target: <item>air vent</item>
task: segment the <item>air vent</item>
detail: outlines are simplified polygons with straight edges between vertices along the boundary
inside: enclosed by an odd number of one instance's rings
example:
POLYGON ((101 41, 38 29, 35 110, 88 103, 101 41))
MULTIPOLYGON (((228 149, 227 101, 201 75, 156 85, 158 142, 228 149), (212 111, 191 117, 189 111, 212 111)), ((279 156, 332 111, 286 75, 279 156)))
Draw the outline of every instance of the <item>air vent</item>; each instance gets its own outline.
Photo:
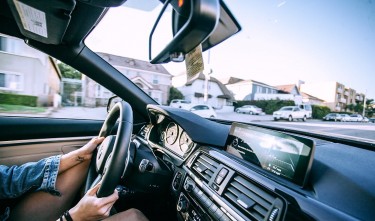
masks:
POLYGON ((211 178, 220 164, 205 155, 202 154, 198 156, 192 166, 193 171, 194 171, 202 178, 208 183, 211 178))
POLYGON ((228 200, 230 203, 247 216, 257 220, 279 220, 283 210, 284 204, 282 200, 273 194, 269 193, 253 183, 245 179, 240 176, 236 176, 228 185, 228 186, 224 192, 224 198, 228 200))

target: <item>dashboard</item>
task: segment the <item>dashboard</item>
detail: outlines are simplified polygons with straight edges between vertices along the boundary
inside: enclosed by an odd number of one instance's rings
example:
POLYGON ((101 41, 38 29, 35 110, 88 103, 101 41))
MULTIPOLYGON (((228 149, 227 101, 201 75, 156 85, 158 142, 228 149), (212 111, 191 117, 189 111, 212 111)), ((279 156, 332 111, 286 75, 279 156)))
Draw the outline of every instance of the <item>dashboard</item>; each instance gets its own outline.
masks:
POLYGON ((228 124, 215 122, 201 117, 184 110, 154 105, 149 105, 148 110, 151 122, 141 130, 142 140, 156 152, 162 152, 167 160, 175 166, 170 188, 174 196, 179 220, 312 220, 351 220, 360 219, 364 220, 375 214, 369 205, 373 203, 375 198, 375 192, 370 185, 374 184, 374 180, 366 176, 365 171, 372 171, 373 165, 365 161, 352 159, 353 151, 362 158, 375 157, 374 152, 327 141, 264 129, 252 125, 233 123, 228 124), (348 160, 356 164, 344 164, 341 159, 348 160), (353 173, 353 168, 358 169, 362 173, 353 173), (337 188, 336 181, 340 181, 341 185, 337 188), (335 160, 338 155, 341 160, 335 160), (272 145, 264 142, 271 141, 272 145))

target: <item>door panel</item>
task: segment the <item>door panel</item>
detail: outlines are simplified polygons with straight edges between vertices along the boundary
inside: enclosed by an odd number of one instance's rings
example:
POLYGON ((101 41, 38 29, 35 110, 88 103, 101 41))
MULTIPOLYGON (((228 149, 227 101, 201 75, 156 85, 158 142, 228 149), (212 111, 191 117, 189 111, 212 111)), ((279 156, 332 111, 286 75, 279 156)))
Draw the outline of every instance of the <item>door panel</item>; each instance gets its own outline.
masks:
POLYGON ((104 121, 98 120, 69 119, 49 118, 35 117, 33 118, 23 117, 0 117, 0 141, 24 140, 29 139, 61 138, 68 137, 97 136, 99 132, 104 121))
POLYGON ((88 142, 92 137, 82 137, 80 138, 51 139, 44 139, 9 142, 6 141, 0 142, 0 165, 5 165, 9 166, 14 165, 20 165, 29 162, 34 162, 47 157, 55 155, 64 154, 79 148, 88 142))

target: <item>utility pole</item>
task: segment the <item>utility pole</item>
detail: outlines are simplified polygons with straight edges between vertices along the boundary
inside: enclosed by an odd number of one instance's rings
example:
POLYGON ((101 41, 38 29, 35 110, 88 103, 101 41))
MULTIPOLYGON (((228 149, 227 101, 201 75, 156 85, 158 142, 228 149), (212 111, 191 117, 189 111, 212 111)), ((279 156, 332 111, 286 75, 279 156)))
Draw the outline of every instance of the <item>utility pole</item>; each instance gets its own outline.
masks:
POLYGON ((204 88, 204 103, 207 104, 208 98, 208 82, 210 78, 210 76, 209 76, 212 72, 212 70, 210 66, 210 50, 208 50, 208 56, 207 69, 209 70, 205 71, 205 69, 203 72, 205 77, 204 88))

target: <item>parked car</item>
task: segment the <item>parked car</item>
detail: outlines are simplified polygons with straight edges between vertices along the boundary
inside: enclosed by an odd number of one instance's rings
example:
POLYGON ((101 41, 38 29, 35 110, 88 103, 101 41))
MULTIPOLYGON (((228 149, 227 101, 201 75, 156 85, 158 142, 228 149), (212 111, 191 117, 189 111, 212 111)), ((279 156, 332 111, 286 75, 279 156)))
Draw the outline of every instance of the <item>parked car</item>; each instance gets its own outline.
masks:
POLYGON ((307 118, 312 118, 312 106, 309 104, 300 104, 299 107, 301 109, 305 111, 306 111, 307 114, 307 118))
POLYGON ((350 117, 350 121, 355 122, 360 122, 364 119, 363 118, 360 114, 353 114, 349 115, 350 117))
POLYGON ((370 121, 369 118, 365 117, 364 116, 361 122, 366 123, 368 123, 370 121))
POLYGON ((273 115, 273 119, 276 121, 282 119, 289 120, 287 121, 292 121, 295 119, 300 119, 304 121, 308 120, 307 119, 307 115, 306 111, 302 110, 297 106, 287 106, 283 107, 279 110, 274 112, 273 115))
POLYGON ((243 113, 252 115, 254 114, 259 115, 263 113, 262 109, 254 105, 245 105, 241 107, 235 109, 235 112, 239 113, 243 113))
POLYGON ((345 122, 350 121, 351 118, 350 117, 348 114, 341 114, 340 113, 341 117, 340 121, 345 122))
POLYGON ((341 121, 342 115, 338 113, 330 113, 325 116, 323 118, 324 121, 341 121))
POLYGON ((191 102, 186 100, 178 99, 175 99, 171 100, 171 101, 169 106, 179 108, 183 108, 185 109, 190 106, 191 102))
POLYGON ((207 118, 216 118, 217 116, 215 111, 210 105, 202 104, 197 104, 199 105, 194 105, 189 108, 190 111, 202 117, 207 118))
POLYGON ((375 123, 375 118, 370 118, 369 121, 369 123, 375 123))

